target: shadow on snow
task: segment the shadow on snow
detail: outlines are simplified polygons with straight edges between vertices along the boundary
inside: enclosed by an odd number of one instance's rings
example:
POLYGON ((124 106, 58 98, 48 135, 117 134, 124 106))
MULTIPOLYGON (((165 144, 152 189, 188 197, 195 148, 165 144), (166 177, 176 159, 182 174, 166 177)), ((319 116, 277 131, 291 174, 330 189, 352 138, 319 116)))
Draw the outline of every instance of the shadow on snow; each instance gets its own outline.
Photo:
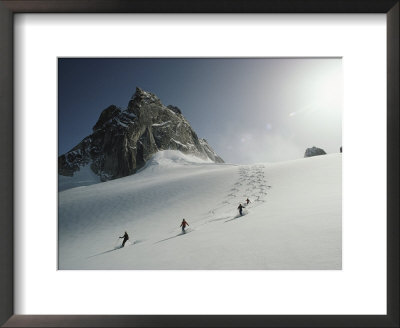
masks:
POLYGON ((164 239, 161 240, 154 243, 155 244, 156 244, 172 239, 180 236, 185 235, 191 232, 191 230, 189 230, 185 232, 182 232, 174 236, 164 239))
POLYGON ((225 221, 225 223, 231 221, 235 220, 242 217, 246 215, 247 213, 244 212, 242 215, 239 214, 230 219, 225 221))
POLYGON ((124 248, 131 246, 132 246, 143 241, 144 240, 135 240, 134 242, 126 245, 125 247, 119 246, 114 247, 114 248, 100 253, 87 257, 87 259, 102 255, 115 251, 119 249, 124 248))

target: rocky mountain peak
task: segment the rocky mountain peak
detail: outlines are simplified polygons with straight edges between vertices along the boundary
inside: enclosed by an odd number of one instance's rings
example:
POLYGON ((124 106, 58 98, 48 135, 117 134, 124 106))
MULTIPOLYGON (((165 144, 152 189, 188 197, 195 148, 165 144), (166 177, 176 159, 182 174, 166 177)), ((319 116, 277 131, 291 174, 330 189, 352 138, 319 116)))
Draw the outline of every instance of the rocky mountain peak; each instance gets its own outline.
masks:
POLYGON ((159 106, 163 106, 159 98, 154 94, 150 92, 144 90, 136 86, 136 90, 128 104, 128 106, 127 110, 136 114, 139 114, 141 109, 151 105, 159 106))
POLYGON ((129 102, 126 111, 112 105, 103 110, 93 128, 93 133, 87 137, 70 151, 60 156, 58 160, 60 175, 71 176, 83 166, 90 165, 91 170, 100 177, 102 181, 123 177, 134 173, 143 166, 156 152, 164 150, 178 150, 183 153, 193 155, 203 159, 208 159, 218 163, 223 163, 222 158, 218 156, 205 139, 199 139, 197 135, 183 115, 181 110, 175 106, 164 106, 159 98, 154 94, 138 87, 129 102))

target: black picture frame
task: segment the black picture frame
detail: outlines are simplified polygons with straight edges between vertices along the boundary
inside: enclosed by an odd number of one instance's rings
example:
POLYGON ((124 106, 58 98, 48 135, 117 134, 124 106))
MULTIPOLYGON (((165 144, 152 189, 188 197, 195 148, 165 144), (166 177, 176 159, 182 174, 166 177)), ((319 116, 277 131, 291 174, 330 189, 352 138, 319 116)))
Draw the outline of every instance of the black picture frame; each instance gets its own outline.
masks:
POLYGON ((37 0, 0 0, 0 192, 0 324, 6 327, 201 327, 239 327, 243 326, 250 327, 399 327, 399 148, 399 13, 400 9, 399 0, 190 0, 37 0), (14 299, 13 294, 14 274, 13 265, 14 165, 13 156, 14 152, 13 77, 13 18, 15 13, 385 13, 387 17, 387 315, 277 315, 235 316, 213 315, 125 315, 121 316, 103 315, 14 315, 14 299))

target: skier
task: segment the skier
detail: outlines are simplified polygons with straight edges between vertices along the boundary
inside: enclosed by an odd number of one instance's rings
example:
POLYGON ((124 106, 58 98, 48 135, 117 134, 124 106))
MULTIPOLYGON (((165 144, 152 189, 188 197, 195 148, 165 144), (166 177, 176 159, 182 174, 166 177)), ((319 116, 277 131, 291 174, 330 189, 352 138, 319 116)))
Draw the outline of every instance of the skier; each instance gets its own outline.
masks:
POLYGON ((241 216, 243 215, 242 212, 243 207, 242 204, 239 204, 239 205, 238 209, 241 216))
POLYGON ((189 226, 189 224, 187 223, 185 219, 184 218, 180 226, 181 228, 182 226, 182 233, 185 233, 185 229, 186 225, 189 226))
POLYGON ((246 201, 247 205, 251 202, 250 201, 247 197, 246 201))
POLYGON ((123 237, 123 241, 121 247, 122 248, 123 248, 127 240, 128 242, 129 238, 129 237, 126 231, 125 231, 124 235, 121 237, 118 238, 122 239, 123 237))

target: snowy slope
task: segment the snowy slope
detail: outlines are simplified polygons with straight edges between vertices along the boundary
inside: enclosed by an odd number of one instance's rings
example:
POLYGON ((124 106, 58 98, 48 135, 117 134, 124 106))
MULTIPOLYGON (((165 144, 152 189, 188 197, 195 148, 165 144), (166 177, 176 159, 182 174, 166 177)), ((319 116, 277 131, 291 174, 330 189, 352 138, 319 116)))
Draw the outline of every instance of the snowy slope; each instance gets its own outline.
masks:
POLYGON ((68 176, 58 175, 58 190, 61 191, 79 186, 87 186, 92 184, 101 183, 100 177, 93 172, 90 167, 90 164, 80 167, 79 171, 75 172, 73 176, 68 176))
POLYGON ((341 154, 326 155, 273 164, 239 165, 209 163, 176 151, 164 151, 156 154, 138 174, 103 183, 66 190, 59 193, 59 269, 341 269, 341 154), (126 229, 131 239, 123 249, 117 249, 123 239, 118 239, 126 229), (237 208, 248 196, 251 202, 244 210, 244 216, 239 218, 237 208), (186 234, 182 235, 179 226, 184 217, 190 225, 186 234))

